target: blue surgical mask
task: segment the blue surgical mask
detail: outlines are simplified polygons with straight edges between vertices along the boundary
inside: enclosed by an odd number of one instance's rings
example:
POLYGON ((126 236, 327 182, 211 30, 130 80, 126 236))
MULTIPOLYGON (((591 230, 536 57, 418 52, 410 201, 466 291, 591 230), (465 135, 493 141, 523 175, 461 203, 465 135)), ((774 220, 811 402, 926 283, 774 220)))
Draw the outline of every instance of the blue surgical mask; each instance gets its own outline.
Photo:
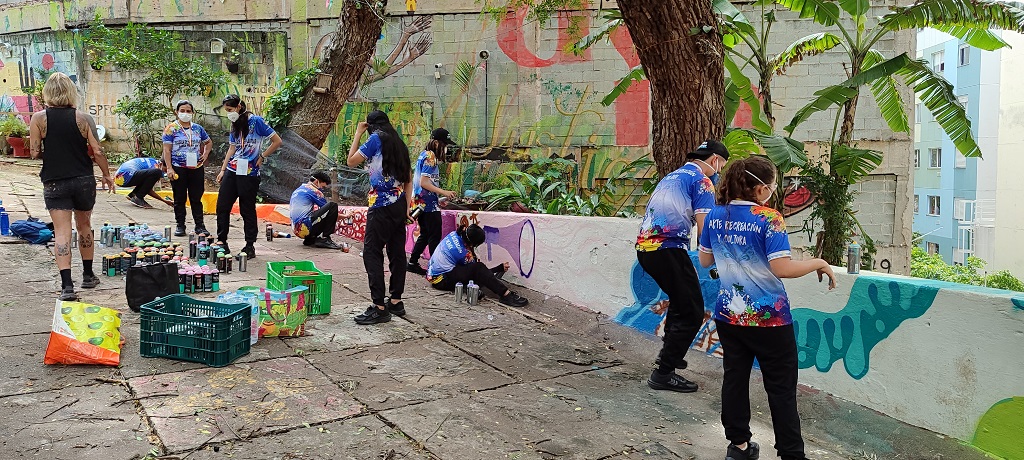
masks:
POLYGON ((709 177, 709 178, 713 184, 717 186, 719 182, 720 178, 720 173, 716 172, 716 173, 709 177))

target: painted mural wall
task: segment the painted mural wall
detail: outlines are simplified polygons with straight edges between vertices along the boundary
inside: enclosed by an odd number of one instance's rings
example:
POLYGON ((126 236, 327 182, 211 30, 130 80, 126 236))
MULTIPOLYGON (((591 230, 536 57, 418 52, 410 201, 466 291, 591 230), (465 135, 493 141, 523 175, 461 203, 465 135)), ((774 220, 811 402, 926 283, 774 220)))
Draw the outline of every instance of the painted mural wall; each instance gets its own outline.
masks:
MULTIPOLYGON (((871 272, 851 276, 838 266, 839 288, 831 292, 813 276, 786 281, 797 337, 801 383, 856 402, 906 422, 960 439, 1002 458, 1024 458, 1024 395, 1024 294, 871 272)), ((442 211, 446 233, 460 224, 477 223, 484 228, 488 238, 476 252, 489 266, 508 261, 512 267, 504 279, 612 317, 616 322, 650 334, 660 335, 668 299, 636 262, 634 246, 639 220, 571 217, 528 214, 442 211)), ((365 208, 344 208, 338 234, 361 240, 365 230, 365 208)), ((729 351, 721 348, 713 322, 706 321, 691 347, 708 355, 720 357, 729 351)), ((720 287, 695 260, 708 319, 720 287)), ((409 226, 407 250, 418 232, 409 226)))

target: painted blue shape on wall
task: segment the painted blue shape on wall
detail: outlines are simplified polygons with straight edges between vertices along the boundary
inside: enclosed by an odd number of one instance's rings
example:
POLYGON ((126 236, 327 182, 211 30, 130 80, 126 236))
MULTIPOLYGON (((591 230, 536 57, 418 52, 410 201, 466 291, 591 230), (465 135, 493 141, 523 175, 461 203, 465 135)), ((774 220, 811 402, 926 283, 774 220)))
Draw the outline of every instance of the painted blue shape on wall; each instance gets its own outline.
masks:
POLYGON ((1012 298, 1011 300, 1015 308, 1019 309, 1024 310, 1024 298, 1018 298, 1012 298))
POLYGON ((868 373, 870 351, 906 320, 922 316, 931 306, 939 290, 937 287, 866 276, 861 276, 856 279, 846 306, 837 313, 826 313, 806 308, 795 308, 792 312, 797 339, 799 368, 813 367, 822 372, 827 372, 836 361, 843 359, 846 372, 855 379, 861 379, 868 373))
MULTIPOLYGON (((668 298, 653 279, 640 266, 638 262, 634 261, 631 272, 631 288, 634 299, 634 303, 621 309, 614 320, 619 323, 649 333, 655 333, 658 327, 664 318, 664 314, 655 313, 652 309, 659 302, 668 298)), ((705 311, 709 312, 713 310, 720 284, 717 279, 711 279, 709 270, 700 266, 696 250, 689 253, 697 272, 701 288, 705 311)))

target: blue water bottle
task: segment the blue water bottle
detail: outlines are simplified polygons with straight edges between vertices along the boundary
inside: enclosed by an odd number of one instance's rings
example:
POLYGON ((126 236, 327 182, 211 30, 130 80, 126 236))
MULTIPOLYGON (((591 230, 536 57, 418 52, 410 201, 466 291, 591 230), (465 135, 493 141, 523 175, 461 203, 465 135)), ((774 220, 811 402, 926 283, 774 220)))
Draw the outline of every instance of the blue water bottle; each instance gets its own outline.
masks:
POLYGON ((0 212, 0 235, 6 236, 10 236, 10 218, 8 212, 0 212))

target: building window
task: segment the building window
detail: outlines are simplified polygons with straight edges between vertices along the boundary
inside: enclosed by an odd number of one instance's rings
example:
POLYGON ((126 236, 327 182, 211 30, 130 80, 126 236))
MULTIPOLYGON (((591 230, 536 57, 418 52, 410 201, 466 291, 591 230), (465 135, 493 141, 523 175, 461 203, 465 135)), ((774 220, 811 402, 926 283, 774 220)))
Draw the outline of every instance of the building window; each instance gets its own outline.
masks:
POLYGON ((961 153, 958 150, 955 154, 955 162, 954 166, 959 169, 963 169, 967 167, 967 158, 961 153))
POLYGON ((953 209, 954 219, 962 221, 965 220, 966 200, 959 198, 954 198, 953 204, 954 208, 953 209))
POLYGON ((914 194, 913 196, 914 202, 914 212, 915 214, 919 213, 919 203, 920 203, 918 194, 914 194))
POLYGON ((917 103, 915 109, 915 122, 920 124, 922 120, 923 106, 921 103, 917 103))
POLYGON ((967 66, 970 62, 970 46, 966 44, 962 44, 959 46, 958 59, 958 66, 967 66))
POLYGON ((940 51, 932 54, 932 62, 933 70, 940 73, 944 71, 944 51, 940 51))
POLYGON ((940 213, 941 201, 941 197, 937 196, 928 196, 929 206, 928 215, 934 216, 938 216, 940 213))
POLYGON ((961 249, 967 252, 973 252, 974 235, 972 229, 967 228, 962 230, 961 237, 961 249))
POLYGON ((914 167, 919 169, 920 165, 920 149, 915 149, 914 152, 914 167))
POLYGON ((929 153, 930 157, 929 168, 941 168, 941 157, 942 153, 941 148, 929 148, 929 153))
POLYGON ((963 106, 965 113, 966 115, 968 111, 968 103, 969 99, 967 95, 961 95, 957 97, 958 102, 963 106))
POLYGON ((938 243, 928 242, 926 246, 927 246, 927 252, 930 254, 938 254, 939 252, 939 247, 938 243))

